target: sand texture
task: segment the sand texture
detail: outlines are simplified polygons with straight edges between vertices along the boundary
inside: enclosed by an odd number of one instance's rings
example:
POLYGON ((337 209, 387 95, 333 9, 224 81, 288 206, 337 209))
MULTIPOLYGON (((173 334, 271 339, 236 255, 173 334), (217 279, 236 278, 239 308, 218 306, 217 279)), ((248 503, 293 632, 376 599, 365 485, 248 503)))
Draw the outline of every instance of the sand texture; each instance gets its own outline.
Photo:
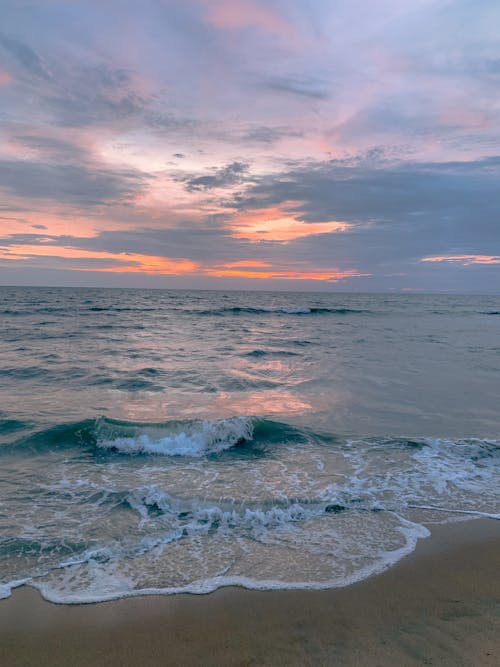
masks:
POLYGON ((197 665, 282 665, 411 666, 415 665, 496 666, 500 664, 500 521, 477 520, 435 527, 431 538, 420 541, 416 551, 388 571, 348 588, 318 592, 261 592, 238 589, 223 589, 206 596, 141 597, 100 604, 70 606, 48 604, 31 588, 21 588, 8 600, 0 602, 0 664, 7 666, 35 666, 69 667, 84 665, 102 666, 197 665))

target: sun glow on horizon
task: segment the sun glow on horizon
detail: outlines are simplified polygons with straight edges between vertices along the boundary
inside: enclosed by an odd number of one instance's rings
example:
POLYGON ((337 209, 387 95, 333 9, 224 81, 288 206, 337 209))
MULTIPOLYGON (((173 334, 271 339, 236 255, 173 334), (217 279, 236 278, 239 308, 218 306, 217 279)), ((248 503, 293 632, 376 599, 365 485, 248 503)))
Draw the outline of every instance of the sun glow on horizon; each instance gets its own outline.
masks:
POLYGON ((69 260, 66 268, 82 271, 94 271, 114 273, 138 273, 168 275, 175 275, 195 272, 199 267, 198 263, 185 258, 172 258, 135 253, 95 251, 66 246, 62 246, 39 244, 41 245, 16 245, 0 247, 0 259, 21 261, 43 257, 48 258, 69 260), (103 260, 103 265, 92 264, 92 260, 103 260), (81 265, 71 266, 70 260, 79 261, 81 265), (89 264, 85 266, 85 260, 89 260, 89 264))
POLYGON ((307 236, 318 234, 346 231, 350 225, 341 221, 307 222, 301 219, 299 214, 293 212, 293 208, 297 206, 298 202, 285 202, 279 207, 272 207, 248 210, 235 215, 228 225, 231 231, 231 235, 236 238, 248 240, 252 242, 268 241, 283 242, 283 243, 307 236))
POLYGON ((300 267, 293 270, 255 259, 241 260, 219 264, 208 264, 184 258, 173 258, 156 255, 126 252, 113 252, 83 249, 69 246, 60 246, 49 243, 40 243, 39 245, 19 244, 0 246, 0 259, 39 266, 44 258, 48 260, 62 260, 64 268, 73 271, 134 274, 141 273, 152 275, 184 275, 188 274, 221 278, 230 277, 256 279, 281 279, 323 281, 334 282, 347 278, 365 276, 369 274, 349 269, 313 270, 307 267, 300 267))

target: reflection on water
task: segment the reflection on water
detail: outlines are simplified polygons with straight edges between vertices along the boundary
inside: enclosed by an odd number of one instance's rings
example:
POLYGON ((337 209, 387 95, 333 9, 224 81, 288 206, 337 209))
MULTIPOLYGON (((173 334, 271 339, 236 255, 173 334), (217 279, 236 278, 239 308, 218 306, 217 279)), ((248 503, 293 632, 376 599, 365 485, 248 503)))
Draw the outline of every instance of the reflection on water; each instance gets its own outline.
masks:
POLYGON ((14 582, 26 580, 55 601, 88 601, 141 592, 205 592, 229 583, 264 588, 337 586, 358 580, 394 562, 410 551, 434 522, 466 517, 500 515, 498 378, 500 351, 500 303, 497 297, 188 292, 170 291, 4 288, 0 293, 0 495, 5 501, 0 513, 0 595, 8 595, 14 582))

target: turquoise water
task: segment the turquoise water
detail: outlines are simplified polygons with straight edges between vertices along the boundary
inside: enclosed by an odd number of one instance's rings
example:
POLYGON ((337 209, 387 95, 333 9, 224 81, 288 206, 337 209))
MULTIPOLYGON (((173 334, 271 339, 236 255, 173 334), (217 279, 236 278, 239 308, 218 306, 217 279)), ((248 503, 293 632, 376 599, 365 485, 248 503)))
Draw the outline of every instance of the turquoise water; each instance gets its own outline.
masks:
POLYGON ((349 584, 391 565, 411 550, 440 521, 500 516, 500 419, 498 403, 500 384, 500 301, 499 297, 317 294, 27 288, 2 288, 0 292, 0 593, 5 597, 22 582, 37 587, 47 599, 59 602, 87 602, 148 593, 207 592, 229 583, 256 588, 324 588, 349 584))

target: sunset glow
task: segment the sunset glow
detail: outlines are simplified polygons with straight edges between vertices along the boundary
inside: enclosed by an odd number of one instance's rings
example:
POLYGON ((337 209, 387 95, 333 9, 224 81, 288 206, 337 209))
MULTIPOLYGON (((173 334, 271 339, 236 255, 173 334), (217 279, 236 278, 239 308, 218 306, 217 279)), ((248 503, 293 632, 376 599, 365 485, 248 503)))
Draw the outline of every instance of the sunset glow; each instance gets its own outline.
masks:
POLYGON ((23 261, 29 262, 30 259, 43 257, 48 258, 58 258, 69 260, 67 268, 84 271, 95 270, 102 272, 115 272, 140 273, 164 275, 175 275, 193 272, 198 269, 198 264, 186 259, 170 259, 162 256, 144 255, 133 253, 115 253, 100 251, 91 251, 75 248, 61 246, 47 245, 32 246, 28 245, 13 245, 9 247, 0 248, 0 259, 23 261), (71 260, 100 260, 101 264, 97 266, 90 261, 86 266, 84 261, 75 266, 71 267, 71 260))
POLYGON ((276 269, 271 269, 255 270, 242 268, 240 269, 228 267, 218 267, 207 269, 205 273, 218 277, 239 277, 255 279, 285 279, 323 281, 335 282, 350 277, 359 277, 367 274, 360 274, 354 271, 342 271, 334 270, 327 272, 316 273, 305 271, 291 271, 276 269))
POLYGON ((231 234, 236 238, 246 239, 252 242, 267 241, 274 241, 285 242, 315 234, 323 234, 344 231, 348 228, 348 224, 336 221, 315 223, 303 221, 287 212, 294 203, 287 202, 280 208, 259 209, 245 212, 233 218, 230 224, 231 234))
POLYGON ((494 84, 500 53, 498 38, 484 27, 500 22, 500 7, 490 2, 475 11, 460 0, 448 11, 427 0, 378 0, 368 3, 249 0, 195 0, 183 3, 160 0, 119 6, 115 3, 75 2, 71 11, 58 2, 4 0, 0 33, 0 87, 2 120, 0 152, 0 284, 53 284, 244 289, 379 291, 491 290, 499 281, 500 122, 494 84))

